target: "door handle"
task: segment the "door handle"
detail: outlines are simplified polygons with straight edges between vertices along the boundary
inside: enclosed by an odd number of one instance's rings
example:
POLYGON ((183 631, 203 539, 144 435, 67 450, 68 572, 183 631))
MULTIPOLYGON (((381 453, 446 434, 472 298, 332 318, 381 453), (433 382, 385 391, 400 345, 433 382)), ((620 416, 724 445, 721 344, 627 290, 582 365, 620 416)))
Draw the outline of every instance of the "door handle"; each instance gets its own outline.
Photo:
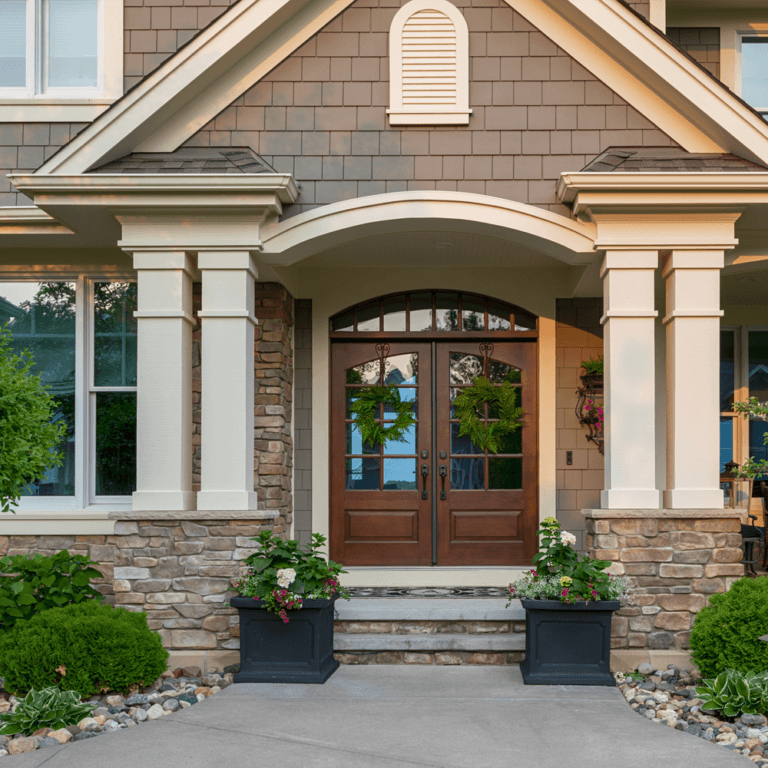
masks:
POLYGON ((429 472, 429 465, 425 463, 421 467, 421 473, 423 480, 423 489, 420 497, 424 500, 428 500, 427 480, 429 472))
POLYGON ((446 500, 445 484, 447 473, 447 467, 445 464, 441 464, 439 469, 439 473, 441 478, 442 486, 440 496, 440 500, 446 500))

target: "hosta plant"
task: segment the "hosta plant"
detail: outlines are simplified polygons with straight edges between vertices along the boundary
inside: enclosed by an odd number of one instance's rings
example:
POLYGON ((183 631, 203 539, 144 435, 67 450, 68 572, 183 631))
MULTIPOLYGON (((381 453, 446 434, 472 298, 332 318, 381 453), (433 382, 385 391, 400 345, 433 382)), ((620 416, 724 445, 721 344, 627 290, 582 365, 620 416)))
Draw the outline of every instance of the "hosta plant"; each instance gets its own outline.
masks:
POLYGON ((17 705, 15 712, 3 714, 0 734, 11 735, 19 733, 28 736, 38 729, 47 727, 56 730, 75 724, 92 713, 94 705, 90 703, 81 703, 77 691, 63 691, 56 687, 49 687, 38 691, 33 689, 17 705))
POLYGON ((703 708, 709 711, 717 711, 728 717, 736 717, 742 714, 763 714, 768 712, 768 671, 758 673, 750 672, 744 673, 737 670, 727 669, 714 678, 702 680, 702 685, 696 688, 696 695, 703 700, 703 708))

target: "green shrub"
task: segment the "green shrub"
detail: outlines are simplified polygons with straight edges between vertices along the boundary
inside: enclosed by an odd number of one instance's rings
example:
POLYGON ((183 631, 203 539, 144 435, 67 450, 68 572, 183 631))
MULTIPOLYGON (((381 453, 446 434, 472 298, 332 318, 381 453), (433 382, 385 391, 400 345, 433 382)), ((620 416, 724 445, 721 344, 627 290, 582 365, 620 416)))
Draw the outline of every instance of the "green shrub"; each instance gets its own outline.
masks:
POLYGON ((18 704, 14 713, 8 713, 0 716, 2 723, 0 734, 9 735, 20 733, 28 736, 38 729, 47 727, 55 730, 76 724, 82 719, 91 715, 95 705, 88 703, 80 703, 78 692, 72 691, 62 691, 54 686, 40 691, 33 690, 22 700, 18 704))
POLYGON ((26 621, 20 621, 0 638, 0 677, 4 677, 6 690, 17 692, 56 686, 64 690, 75 690, 84 697, 108 690, 127 691, 132 686, 149 685, 165 671, 168 652, 163 648, 160 636, 148 628, 146 615, 89 601, 47 610, 26 621))
POLYGON ((763 672, 768 669, 768 644, 759 640, 760 635, 768 634, 768 576, 753 579, 745 578, 738 581, 727 592, 712 595, 707 606, 697 614, 691 633, 690 643, 693 660, 704 677, 713 677, 730 668, 744 673, 751 671, 763 672))
POLYGON ((752 672, 744 673, 729 669, 719 674, 715 679, 704 679, 701 686, 696 688, 696 695, 703 699, 703 708, 709 711, 717 711, 728 717, 736 717, 742 714, 762 714, 768 711, 768 671, 757 674, 752 672))
POLYGON ((93 599, 100 602, 104 597, 90 585, 90 579, 102 576, 101 572, 90 566, 99 565, 83 555, 70 555, 66 549, 51 556, 45 556, 38 553, 30 556, 22 555, 0 558, 0 630, 6 630, 13 626, 17 620, 30 618, 41 611, 93 599))

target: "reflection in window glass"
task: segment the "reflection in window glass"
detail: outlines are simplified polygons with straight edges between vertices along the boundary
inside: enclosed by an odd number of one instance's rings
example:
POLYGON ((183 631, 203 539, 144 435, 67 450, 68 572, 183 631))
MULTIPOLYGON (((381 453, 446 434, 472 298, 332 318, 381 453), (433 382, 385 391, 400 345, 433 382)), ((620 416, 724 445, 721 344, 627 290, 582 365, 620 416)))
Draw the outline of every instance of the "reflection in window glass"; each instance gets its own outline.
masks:
POLYGON ((378 359, 373 361, 367 362, 353 368, 348 369, 346 373, 346 380, 348 384, 360 384, 371 385, 380 383, 380 363, 378 359))
POLYGON ((462 353, 450 353, 450 383, 453 385, 472 385, 475 378, 483 375, 483 361, 481 357, 462 353))
POLYGON ((12 349, 16 352, 29 351, 34 361, 32 372, 38 375, 56 401, 57 407, 52 419, 66 425, 65 437, 57 449, 63 460, 61 466, 53 467, 35 482, 28 485, 23 492, 23 496, 74 496, 75 442, 74 434, 75 414, 75 332, 76 310, 75 300, 76 286, 71 282, 0 282, 0 326, 7 323, 12 335, 12 349))
POLYGON ((386 298, 383 300, 384 330, 392 332, 402 332, 406 331, 406 309, 405 298, 402 296, 386 298))
MULTIPOLYGON (((416 454, 416 439, 417 425, 413 424, 405 431, 402 441, 388 440, 384 449, 384 453, 391 455, 416 454)), ((385 427, 392 425, 391 424, 385 424, 385 427)))
MULTIPOLYGON (((412 409, 414 417, 417 417, 416 388, 404 387, 397 388, 398 389, 402 402, 412 402, 412 409)), ((384 420, 394 420, 397 418, 397 414, 393 408, 387 404, 383 405, 384 420)))
POLYGON ((410 295, 410 331, 432 331, 432 297, 430 293, 418 293, 410 295))
POLYGON ((515 330, 519 331, 536 330, 536 320, 533 316, 517 311, 514 316, 515 324, 515 330))
POLYGON ((462 326, 464 331, 480 331, 485 329, 485 315, 484 300, 467 295, 463 295, 462 300, 462 326))
POLYGON ((489 489, 518 489, 522 488, 522 458, 489 458, 489 489))
POLYGON ((136 392, 99 392, 96 396, 96 495, 130 495, 136 488, 136 392))
POLYGON ((726 463, 733 461, 733 436, 734 418, 720 418, 720 473, 724 472, 726 463))
POLYGON ((360 332, 365 332, 380 331, 380 307, 378 301, 359 308, 357 311, 357 330, 360 332))
POLYGON ((467 435, 458 436, 462 426, 457 423, 451 424, 451 455, 462 454, 483 454, 483 450, 478 446, 475 445, 467 435))
POLYGON ((331 325, 331 330, 334 332, 354 332, 354 315, 353 311, 348 311, 333 319, 331 325))
POLYGON ((52 87, 94 87, 98 86, 97 30, 98 0, 43 0, 44 25, 48 39, 47 50, 47 86, 52 87))
POLYGON ((488 316, 489 330, 506 331, 511 330, 510 312, 509 308, 504 304, 490 300, 488 304, 488 316))
POLYGON ((25 87, 26 80, 26 0, 1 0, 0 5, 0 88, 17 87, 25 87))
POLYGON ((757 397, 760 402, 768 401, 768 331, 749 331, 749 393, 751 397, 757 397))
POLYGON ((359 428, 353 423, 346 424, 346 453, 359 455, 364 454, 379 454, 379 446, 367 443, 363 443, 359 428))
POLYGON ((450 488, 457 490, 484 490, 484 468, 485 462, 484 458, 451 458, 450 483, 450 488))
POLYGON ((454 331, 459 330, 458 321, 458 294, 454 293, 442 293, 438 292, 436 295, 436 330, 441 331, 454 331))
MULTIPOLYGON (((768 422, 760 420, 749 420, 749 450, 748 455, 752 457, 757 461, 768 459, 768 447, 764 443, 764 438, 768 431, 768 422)), ((760 476, 755 479, 765 480, 767 476, 760 476)))
POLYGON ((350 458, 346 460, 346 490, 379 490, 379 474, 380 458, 350 458))
POLYGON ((722 331, 720 335, 721 344, 720 347, 720 412, 730 412, 734 401, 735 383, 735 333, 732 331, 722 331))
POLYGON ((416 489, 417 485, 416 466, 416 459, 389 459, 385 458, 383 461, 383 475, 384 473, 383 486, 383 490, 409 490, 416 489))
POLYGON ((113 282, 109 283, 96 283, 94 288, 94 384, 98 387, 117 387, 136 386, 136 366, 137 344, 136 321, 133 314, 136 309, 137 287, 135 283, 113 282))
POLYGON ((389 356, 385 361, 385 380, 385 385, 417 384, 418 366, 418 353, 389 356))
POLYGON ((768 79, 765 74, 768 70, 768 37, 742 37, 742 46, 741 68, 742 74, 742 98, 749 104, 760 111, 768 110, 768 79))

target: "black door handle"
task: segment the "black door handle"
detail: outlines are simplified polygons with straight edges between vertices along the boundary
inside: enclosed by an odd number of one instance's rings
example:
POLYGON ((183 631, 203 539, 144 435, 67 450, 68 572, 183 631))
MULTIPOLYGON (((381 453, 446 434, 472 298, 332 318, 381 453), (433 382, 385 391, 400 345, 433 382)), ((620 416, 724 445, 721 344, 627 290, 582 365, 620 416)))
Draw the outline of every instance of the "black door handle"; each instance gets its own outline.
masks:
POLYGON ((440 500, 446 500, 445 484, 447 473, 447 467, 445 464, 441 464, 439 470, 440 478, 441 476, 442 487, 440 495, 440 500))
POLYGON ((423 500, 428 500, 427 479, 429 472, 429 464, 422 464, 421 469, 421 473, 423 480, 423 488, 421 496, 423 500))

